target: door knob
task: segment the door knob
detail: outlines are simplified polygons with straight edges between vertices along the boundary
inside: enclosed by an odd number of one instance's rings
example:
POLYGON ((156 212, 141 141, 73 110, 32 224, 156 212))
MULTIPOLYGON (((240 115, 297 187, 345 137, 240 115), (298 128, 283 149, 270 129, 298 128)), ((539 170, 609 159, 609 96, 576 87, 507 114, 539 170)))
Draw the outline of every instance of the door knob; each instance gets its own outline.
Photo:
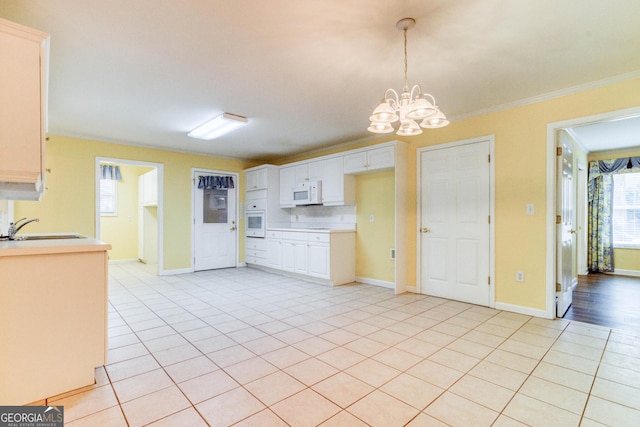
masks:
POLYGON ((423 227, 421 231, 423 232, 421 233, 429 233, 431 230, 429 228, 423 227))
POLYGON ((236 227, 234 226, 230 228, 230 231, 235 231, 236 229, 236 227))
POLYGON ((577 231, 572 229, 570 230, 569 231, 570 234, 575 234, 576 232, 577 231))

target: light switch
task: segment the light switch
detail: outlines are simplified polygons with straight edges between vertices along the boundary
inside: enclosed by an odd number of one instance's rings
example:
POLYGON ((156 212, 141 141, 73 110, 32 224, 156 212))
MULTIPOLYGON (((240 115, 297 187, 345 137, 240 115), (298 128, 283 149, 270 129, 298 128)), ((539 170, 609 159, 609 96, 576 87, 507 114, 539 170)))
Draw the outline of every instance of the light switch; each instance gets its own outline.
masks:
POLYGON ((527 204, 526 207, 526 215, 534 215, 535 213, 535 209, 534 204, 527 204))
POLYGON ((371 221, 369 222, 374 222, 375 218, 374 219, 374 214, 370 214, 369 220, 371 221))

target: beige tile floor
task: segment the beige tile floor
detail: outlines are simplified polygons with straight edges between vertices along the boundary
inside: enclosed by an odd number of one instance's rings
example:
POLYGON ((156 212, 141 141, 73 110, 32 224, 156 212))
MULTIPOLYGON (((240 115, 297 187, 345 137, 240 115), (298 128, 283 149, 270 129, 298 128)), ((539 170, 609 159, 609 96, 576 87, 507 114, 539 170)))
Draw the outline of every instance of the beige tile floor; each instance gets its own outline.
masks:
POLYGON ((417 294, 394 295, 391 290, 367 285, 352 285, 333 288, 246 268, 157 277, 138 263, 110 266, 109 319, 109 364, 96 370, 97 385, 46 400, 49 404, 64 405, 67 426, 317 426, 597 426, 640 426, 640 333, 626 332, 564 320, 551 321, 417 294))

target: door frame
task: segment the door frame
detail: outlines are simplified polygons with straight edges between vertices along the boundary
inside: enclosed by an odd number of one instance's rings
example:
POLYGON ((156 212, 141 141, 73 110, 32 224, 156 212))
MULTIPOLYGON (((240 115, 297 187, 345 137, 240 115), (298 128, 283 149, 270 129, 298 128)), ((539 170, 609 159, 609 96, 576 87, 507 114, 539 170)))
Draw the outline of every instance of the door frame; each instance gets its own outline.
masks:
MULTIPOLYGON (((158 172, 157 178, 158 182, 158 202, 157 209, 158 221, 157 226, 158 246, 157 250, 158 268, 157 274, 161 276, 167 274, 164 269, 163 250, 164 241, 163 234, 163 216, 164 204, 163 200, 164 164, 158 163, 128 159, 104 157, 96 157, 95 168, 95 221, 96 239, 100 236, 100 163, 104 162, 109 163, 117 163, 135 166, 140 166, 156 168, 158 172)), ((137 180, 134 185, 138 186, 137 180)))
POLYGON ((571 119, 547 124, 547 134, 546 201, 546 302, 545 317, 551 319, 556 318, 555 298, 556 294, 556 243, 557 235, 555 222, 557 194, 556 185, 556 144, 559 131, 582 125, 640 116, 640 106, 625 109, 571 119))
POLYGON ((417 168, 416 223, 416 293, 422 293, 422 267, 421 263, 422 255, 420 224, 422 216, 422 193, 421 188, 422 176, 421 157, 424 152, 450 148, 483 142, 489 142, 489 152, 491 159, 489 166, 489 212, 491 219, 489 226, 489 275, 490 279, 489 290, 489 308, 495 308, 495 157, 494 152, 495 138, 493 134, 484 136, 467 139, 425 147, 418 149, 416 158, 417 168))
POLYGON ((235 172, 220 170, 215 170, 199 168, 191 168, 191 181, 192 179, 191 194, 191 251, 190 268, 191 272, 195 272, 195 265, 194 261, 195 253, 195 194, 196 187, 195 178, 196 173, 211 175, 233 176, 236 193, 235 214, 236 231, 235 254, 235 265, 236 269, 240 265, 239 256, 239 251, 240 233, 245 230, 240 228, 239 218, 241 214, 240 209, 239 173, 235 172))

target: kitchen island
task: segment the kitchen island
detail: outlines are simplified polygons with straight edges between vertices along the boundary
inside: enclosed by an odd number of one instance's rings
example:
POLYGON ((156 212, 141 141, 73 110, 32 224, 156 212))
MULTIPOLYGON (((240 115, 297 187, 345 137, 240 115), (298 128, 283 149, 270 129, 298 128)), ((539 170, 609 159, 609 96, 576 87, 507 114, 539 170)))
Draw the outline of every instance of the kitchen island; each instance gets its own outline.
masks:
POLYGON ((110 245, 91 238, 54 238, 50 235, 40 240, 0 241, 0 340, 2 347, 0 354, 0 405, 21 405, 30 403, 95 383, 95 368, 106 363, 107 341, 108 252, 110 245))

